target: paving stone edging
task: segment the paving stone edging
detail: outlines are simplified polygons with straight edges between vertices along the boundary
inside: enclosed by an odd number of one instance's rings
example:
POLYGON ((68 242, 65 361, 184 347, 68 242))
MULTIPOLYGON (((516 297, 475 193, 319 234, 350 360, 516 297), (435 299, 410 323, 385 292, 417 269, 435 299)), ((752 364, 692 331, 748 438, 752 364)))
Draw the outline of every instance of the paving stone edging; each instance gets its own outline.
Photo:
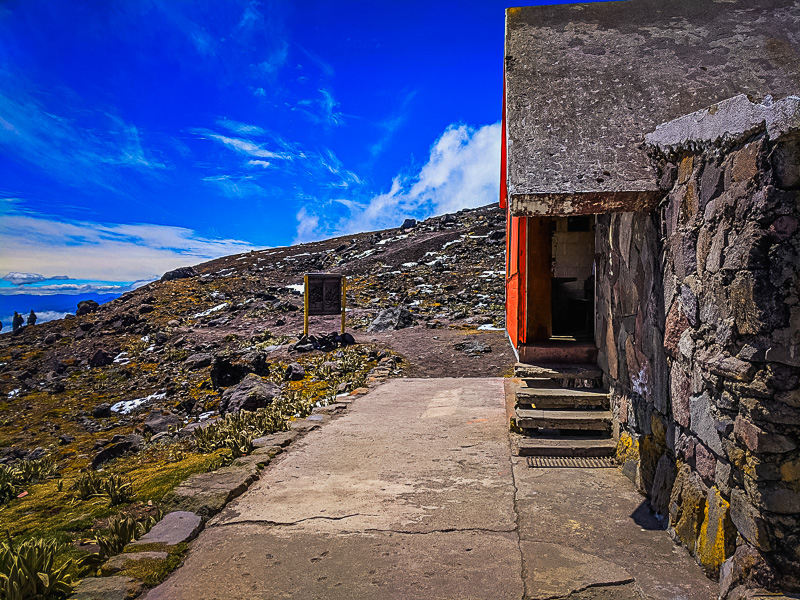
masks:
POLYGON ((289 446, 309 432, 317 429, 346 410, 355 397, 361 396, 390 377, 390 369, 380 363, 368 375, 366 387, 358 388, 335 403, 313 409, 311 416, 291 422, 289 431, 279 432, 254 439, 255 450, 249 455, 234 460, 231 465, 211 472, 193 475, 166 495, 162 501, 162 506, 168 513, 145 535, 127 545, 122 553, 109 558, 100 569, 102 576, 84 578, 75 589, 69 600, 135 600, 148 590, 143 581, 125 575, 127 571, 145 562, 152 566, 165 565, 172 553, 179 552, 201 532, 206 522, 218 513, 231 501, 242 494, 258 479, 262 470, 289 446))

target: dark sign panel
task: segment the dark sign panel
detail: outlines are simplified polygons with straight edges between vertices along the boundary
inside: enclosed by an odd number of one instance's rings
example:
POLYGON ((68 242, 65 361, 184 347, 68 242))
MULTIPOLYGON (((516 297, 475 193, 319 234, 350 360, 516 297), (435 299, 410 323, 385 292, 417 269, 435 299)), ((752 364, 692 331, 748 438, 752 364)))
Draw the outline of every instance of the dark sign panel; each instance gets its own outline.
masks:
POLYGON ((308 307, 308 315, 314 316, 323 315, 337 315, 342 313, 342 276, 335 274, 309 274, 307 277, 307 287, 306 291, 308 307))

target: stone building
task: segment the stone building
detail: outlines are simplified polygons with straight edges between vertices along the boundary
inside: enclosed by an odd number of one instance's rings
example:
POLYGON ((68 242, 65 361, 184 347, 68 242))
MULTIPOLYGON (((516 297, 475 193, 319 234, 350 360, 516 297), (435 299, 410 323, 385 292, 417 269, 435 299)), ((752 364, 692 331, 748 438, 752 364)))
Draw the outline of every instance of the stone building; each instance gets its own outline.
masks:
POLYGON ((720 584, 721 597, 740 598, 748 587, 800 592, 800 181, 800 2, 787 0, 634 0, 617 2, 508 9, 506 29, 501 206, 507 209, 507 327, 523 380, 513 425, 529 436, 519 443, 519 453, 595 456, 614 454, 673 534, 720 584))

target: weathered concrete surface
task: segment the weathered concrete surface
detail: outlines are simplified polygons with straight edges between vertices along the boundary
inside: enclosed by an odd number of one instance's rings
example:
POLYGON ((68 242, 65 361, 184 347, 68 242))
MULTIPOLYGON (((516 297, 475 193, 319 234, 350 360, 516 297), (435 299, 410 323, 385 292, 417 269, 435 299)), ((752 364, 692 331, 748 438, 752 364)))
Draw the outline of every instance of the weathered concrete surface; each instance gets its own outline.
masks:
MULTIPOLYGON (((641 502, 628 481, 612 469, 597 471, 609 493, 603 498, 620 506, 603 528, 576 530, 553 522, 554 536, 544 529, 530 536, 530 523, 547 510, 566 523, 584 511, 582 481, 571 471, 551 479, 545 507, 534 499, 539 476, 519 463, 512 469, 502 379, 405 379, 388 382, 352 404, 347 414, 310 433, 272 463, 252 488, 216 516, 193 544, 184 566, 147 595, 148 600, 234 598, 404 599, 543 598, 578 592, 573 598, 621 600, 641 597, 635 568, 628 565, 632 553, 623 550, 625 534, 635 535, 640 528, 629 516, 641 502), (574 532, 566 542, 560 538, 564 531, 574 532), (519 503, 515 480, 525 498, 519 503), (605 543, 609 551, 596 551, 605 543)), ((651 597, 674 597, 658 589, 675 591, 659 578, 664 565, 681 574, 674 577, 698 586, 687 598, 712 598, 714 585, 703 578, 697 566, 660 531, 647 533, 654 539, 647 561, 655 564, 651 597)), ((592 513, 599 521, 602 505, 592 513)))
POLYGON ((507 9, 505 50, 508 189, 513 214, 555 214, 547 211, 561 194, 560 214, 579 214, 584 195, 591 204, 598 193, 649 192, 656 190, 656 181, 641 143, 656 126, 739 94, 748 94, 761 101, 767 93, 778 99, 796 93, 800 68, 800 41, 794 33, 800 28, 800 3, 791 0, 632 0, 628 1, 515 8, 507 9))
POLYGON ((618 469, 594 469, 529 468, 524 458, 514 458, 514 472, 517 485, 517 508, 520 516, 519 531, 526 572, 542 568, 542 561, 556 566, 560 561, 549 557, 553 552, 564 552, 563 561, 572 567, 571 576, 545 567, 549 581, 544 584, 541 576, 527 580, 530 598, 543 598, 567 593, 540 593, 558 586, 570 584, 573 590, 582 589, 581 577, 601 581, 601 577, 621 579, 620 569, 634 581, 645 598, 669 600, 676 598, 708 600, 717 596, 717 585, 707 578, 685 550, 676 546, 650 510, 646 502, 618 469), (568 556, 567 549, 578 553, 585 558, 568 556), (617 570, 601 566, 606 562, 616 566, 617 570), (548 550, 554 546, 561 550, 548 550))

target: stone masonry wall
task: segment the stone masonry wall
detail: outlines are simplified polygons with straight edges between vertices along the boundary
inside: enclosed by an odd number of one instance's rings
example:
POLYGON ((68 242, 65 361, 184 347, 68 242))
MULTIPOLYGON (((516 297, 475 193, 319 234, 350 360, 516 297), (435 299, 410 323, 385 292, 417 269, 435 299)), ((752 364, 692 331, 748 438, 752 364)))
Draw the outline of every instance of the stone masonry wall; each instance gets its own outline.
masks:
POLYGON ((619 213, 597 217, 597 335, 599 359, 611 392, 619 459, 625 472, 645 494, 671 531, 713 576, 719 575, 722 597, 739 598, 745 586, 800 591, 800 270, 800 134, 796 128, 772 139, 763 125, 734 138, 654 151, 665 196, 657 214, 619 213))

